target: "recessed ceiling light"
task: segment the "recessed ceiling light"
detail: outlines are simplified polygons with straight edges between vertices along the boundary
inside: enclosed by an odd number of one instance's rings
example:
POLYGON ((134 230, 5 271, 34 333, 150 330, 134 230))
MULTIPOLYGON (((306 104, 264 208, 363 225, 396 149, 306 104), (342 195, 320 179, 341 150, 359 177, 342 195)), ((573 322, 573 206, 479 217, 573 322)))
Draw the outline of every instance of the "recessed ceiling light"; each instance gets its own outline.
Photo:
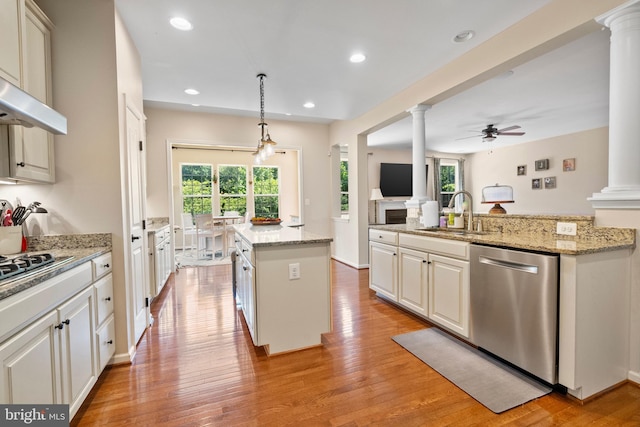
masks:
POLYGON ((475 32, 471 30, 464 30, 466 31, 462 31, 456 35, 453 39, 453 41, 457 43, 461 43, 465 42, 469 40, 475 36, 475 32))
POLYGON ((172 26, 177 29, 183 31, 189 31, 193 29, 193 25, 187 20, 185 18, 177 17, 172 17, 169 22, 172 26))
POLYGON ((312 102, 305 102, 307 103, 303 104, 304 107, 310 109, 315 107, 315 104, 312 102))
POLYGON ((195 89, 189 88, 187 90, 186 88, 184 92, 190 95, 198 95, 199 93, 199 91, 195 89))
POLYGON ((195 107, 199 107, 200 105, 201 104, 197 104, 193 103, 195 104, 190 104, 195 107))
POLYGON ((356 53, 350 56, 350 62, 355 63, 360 63, 364 61, 365 61, 366 57, 363 53, 356 53))

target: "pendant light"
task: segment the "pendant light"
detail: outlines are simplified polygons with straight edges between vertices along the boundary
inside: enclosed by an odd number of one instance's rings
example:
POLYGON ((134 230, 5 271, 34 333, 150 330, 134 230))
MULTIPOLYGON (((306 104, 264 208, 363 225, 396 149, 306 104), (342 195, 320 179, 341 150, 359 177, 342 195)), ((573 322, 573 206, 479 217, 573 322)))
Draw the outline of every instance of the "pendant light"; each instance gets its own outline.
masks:
POLYGON ((261 129, 261 136, 256 150, 253 154, 255 159, 255 164, 260 164, 275 153, 275 148, 276 142, 271 139, 268 130, 268 126, 264 119, 264 79, 267 77, 265 73, 261 73, 256 76, 259 80, 260 106, 260 122, 258 125, 261 129))

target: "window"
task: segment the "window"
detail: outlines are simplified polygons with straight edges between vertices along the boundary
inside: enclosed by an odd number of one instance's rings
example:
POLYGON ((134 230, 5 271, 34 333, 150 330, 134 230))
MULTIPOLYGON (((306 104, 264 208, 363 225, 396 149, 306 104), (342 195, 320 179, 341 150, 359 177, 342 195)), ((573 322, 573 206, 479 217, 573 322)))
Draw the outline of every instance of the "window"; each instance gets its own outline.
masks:
POLYGON ((193 215, 211 213, 212 211, 212 166, 199 164, 184 164, 181 166, 182 182, 182 192, 183 204, 182 211, 193 215))
POLYGON ((464 190, 464 159, 446 159, 434 158, 434 170, 438 172, 435 175, 436 184, 435 187, 435 199, 439 201, 441 209, 447 207, 453 195, 457 191, 464 190))
POLYGON ((348 186, 348 160, 340 160, 340 180, 341 210, 342 213, 348 213, 349 209, 348 186))
POLYGON ((253 182, 254 208, 255 216, 262 217, 279 218, 279 168, 272 166, 253 166, 253 182))
POLYGON ((245 215, 247 208, 247 167, 243 165, 219 165, 218 173, 219 177, 220 210, 223 215, 225 211, 236 211, 241 215, 245 215))

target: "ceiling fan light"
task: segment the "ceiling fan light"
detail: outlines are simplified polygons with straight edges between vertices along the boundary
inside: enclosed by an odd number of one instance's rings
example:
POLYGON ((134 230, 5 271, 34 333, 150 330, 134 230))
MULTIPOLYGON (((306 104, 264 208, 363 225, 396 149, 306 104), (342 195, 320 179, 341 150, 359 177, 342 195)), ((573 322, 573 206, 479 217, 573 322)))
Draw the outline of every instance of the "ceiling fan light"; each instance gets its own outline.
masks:
POLYGON ((486 136, 482 138, 483 142, 491 142, 495 140, 497 138, 494 136, 486 136))

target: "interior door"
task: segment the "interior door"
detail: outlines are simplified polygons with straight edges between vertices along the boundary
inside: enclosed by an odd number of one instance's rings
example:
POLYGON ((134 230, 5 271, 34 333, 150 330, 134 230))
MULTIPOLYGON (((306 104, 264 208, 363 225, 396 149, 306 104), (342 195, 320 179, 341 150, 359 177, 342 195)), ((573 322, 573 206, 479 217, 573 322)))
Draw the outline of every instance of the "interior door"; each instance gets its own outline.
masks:
POLYGON ((128 160, 129 219, 128 217, 130 245, 129 260, 131 268, 130 278, 130 290, 133 324, 134 343, 137 343, 149 323, 150 314, 146 299, 150 297, 150 291, 147 276, 146 237, 143 226, 143 221, 145 217, 144 154, 142 150, 144 143, 144 118, 135 108, 127 103, 126 117, 128 160))

